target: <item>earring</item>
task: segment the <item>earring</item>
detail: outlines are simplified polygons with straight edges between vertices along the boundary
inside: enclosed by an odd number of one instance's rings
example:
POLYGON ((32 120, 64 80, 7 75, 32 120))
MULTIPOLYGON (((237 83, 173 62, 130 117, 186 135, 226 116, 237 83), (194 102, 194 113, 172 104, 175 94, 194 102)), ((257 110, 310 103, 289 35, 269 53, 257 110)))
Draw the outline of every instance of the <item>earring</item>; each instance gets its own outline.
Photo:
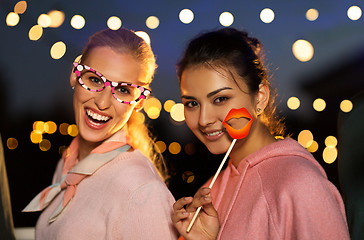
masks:
POLYGON ((72 86, 72 90, 76 89, 74 88, 76 87, 72 86))
POLYGON ((257 112, 260 113, 261 112, 261 108, 257 108, 257 112))

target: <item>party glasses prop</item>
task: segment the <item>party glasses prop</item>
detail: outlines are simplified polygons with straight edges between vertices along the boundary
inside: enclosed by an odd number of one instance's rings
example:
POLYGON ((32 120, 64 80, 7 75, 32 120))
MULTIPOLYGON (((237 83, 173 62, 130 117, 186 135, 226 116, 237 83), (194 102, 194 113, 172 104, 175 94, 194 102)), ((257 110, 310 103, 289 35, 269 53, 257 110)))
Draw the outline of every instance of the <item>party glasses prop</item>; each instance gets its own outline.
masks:
MULTIPOLYGON (((222 168, 224 165, 232 149, 235 144, 237 139, 241 139, 246 137, 249 133, 253 120, 253 118, 250 114, 245 108, 240 108, 242 109, 231 109, 226 117, 223 122, 224 125, 229 134, 233 139, 233 140, 221 163, 210 184, 209 187, 211 189, 222 168), (234 127, 229 124, 229 120, 235 119, 239 119, 241 118, 248 119, 249 121, 243 128, 239 129, 234 128, 234 127)), ((201 209, 201 205, 195 213, 188 227, 186 232, 189 233, 201 209)))
POLYGON ((148 89, 134 84, 121 82, 115 82, 108 80, 100 73, 90 67, 86 65, 74 62, 74 73, 77 75, 79 84, 84 88, 92 92, 100 92, 104 90, 108 86, 110 86, 113 95, 115 99, 121 103, 128 104, 132 104, 137 102, 142 99, 146 99, 151 92, 152 91, 148 89))

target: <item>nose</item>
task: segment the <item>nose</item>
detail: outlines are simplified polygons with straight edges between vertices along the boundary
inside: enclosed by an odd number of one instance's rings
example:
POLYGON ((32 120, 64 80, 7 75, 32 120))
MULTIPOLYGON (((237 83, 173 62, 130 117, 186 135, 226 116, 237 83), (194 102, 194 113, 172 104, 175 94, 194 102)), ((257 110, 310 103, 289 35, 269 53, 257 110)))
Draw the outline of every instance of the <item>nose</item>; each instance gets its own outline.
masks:
POLYGON ((111 87, 112 86, 108 85, 109 87, 106 86, 102 91, 97 93, 95 97, 95 103, 100 110, 104 110, 110 107, 112 103, 113 99, 112 90, 111 92, 111 87))
POLYGON ((215 114, 213 110, 207 106, 201 106, 200 108, 199 125, 202 127, 208 127, 206 126, 210 125, 216 121, 215 114))

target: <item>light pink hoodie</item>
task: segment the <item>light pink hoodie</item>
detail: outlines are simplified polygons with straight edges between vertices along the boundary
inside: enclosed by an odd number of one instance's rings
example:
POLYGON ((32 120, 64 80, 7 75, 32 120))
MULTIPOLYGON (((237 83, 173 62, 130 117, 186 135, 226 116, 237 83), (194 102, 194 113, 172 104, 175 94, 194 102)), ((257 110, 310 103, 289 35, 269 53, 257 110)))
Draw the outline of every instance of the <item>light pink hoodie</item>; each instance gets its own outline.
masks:
POLYGON ((324 170, 309 152, 292 139, 288 138, 271 144, 248 156, 242 160, 237 168, 230 163, 217 179, 212 189, 213 203, 218 212, 221 225, 218 239, 230 240, 237 239, 267 239, 271 240, 278 239, 331 239, 350 239, 345 214, 344 205, 340 194, 334 185, 328 180, 324 170))

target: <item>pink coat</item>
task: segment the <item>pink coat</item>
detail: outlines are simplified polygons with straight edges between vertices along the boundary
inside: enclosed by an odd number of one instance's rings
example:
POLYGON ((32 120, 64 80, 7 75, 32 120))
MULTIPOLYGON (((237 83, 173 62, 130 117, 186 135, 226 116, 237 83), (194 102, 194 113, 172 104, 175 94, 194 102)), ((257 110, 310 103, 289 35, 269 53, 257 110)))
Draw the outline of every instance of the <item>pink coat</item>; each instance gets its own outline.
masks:
POLYGON ((334 185, 329 181, 323 169, 308 151, 292 139, 288 138, 280 140, 261 149, 242 160, 237 168, 230 163, 217 179, 212 189, 213 203, 218 212, 221 225, 218 239, 230 240, 239 239, 267 239, 271 240, 278 239, 311 239, 329 240, 338 239, 342 240, 350 239, 345 214, 344 205, 340 194, 334 185))

